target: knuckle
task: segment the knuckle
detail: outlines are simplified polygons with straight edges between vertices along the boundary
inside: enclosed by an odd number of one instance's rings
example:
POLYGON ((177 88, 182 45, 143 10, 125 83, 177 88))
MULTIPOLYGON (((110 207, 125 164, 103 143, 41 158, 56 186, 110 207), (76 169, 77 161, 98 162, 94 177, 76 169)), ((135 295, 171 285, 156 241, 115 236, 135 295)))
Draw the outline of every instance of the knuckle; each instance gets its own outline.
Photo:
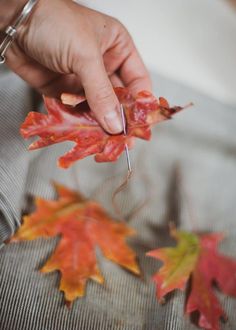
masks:
POLYGON ((127 29, 123 23, 116 18, 112 17, 111 18, 112 24, 113 26, 119 34, 123 34, 121 35, 128 37, 126 38, 131 38, 131 37, 128 30, 127 29))
POLYGON ((116 28, 116 33, 118 37, 119 43, 126 52, 126 53, 130 53, 131 52, 135 49, 135 45, 131 36, 129 32, 125 26, 121 23, 118 20, 118 24, 116 28))
POLYGON ((111 18, 113 22, 113 24, 114 24, 118 26, 122 26, 123 28, 123 25, 120 20, 115 17, 111 17, 111 18))
POLYGON ((118 27, 127 31, 127 30, 121 21, 115 17, 111 17, 111 18, 113 22, 113 24, 114 24, 118 27))

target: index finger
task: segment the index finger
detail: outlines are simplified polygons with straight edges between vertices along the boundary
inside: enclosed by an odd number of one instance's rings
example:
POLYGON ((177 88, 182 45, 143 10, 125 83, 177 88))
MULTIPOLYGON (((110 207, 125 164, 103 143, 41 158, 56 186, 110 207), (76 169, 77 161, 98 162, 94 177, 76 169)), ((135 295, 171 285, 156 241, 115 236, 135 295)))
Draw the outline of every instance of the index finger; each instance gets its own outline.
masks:
POLYGON ((129 89, 133 95, 135 95, 139 92, 143 90, 152 91, 152 84, 150 76, 147 69, 144 64, 143 61, 136 48, 134 44, 131 49, 130 53, 125 60, 120 68, 120 76, 123 82, 129 89))

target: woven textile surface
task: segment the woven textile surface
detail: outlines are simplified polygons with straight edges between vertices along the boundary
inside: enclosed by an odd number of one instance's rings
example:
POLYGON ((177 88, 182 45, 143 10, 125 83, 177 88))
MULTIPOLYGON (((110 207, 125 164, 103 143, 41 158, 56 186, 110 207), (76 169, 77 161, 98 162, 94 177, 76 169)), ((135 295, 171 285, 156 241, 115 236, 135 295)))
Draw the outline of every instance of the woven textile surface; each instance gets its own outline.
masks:
MULTIPOLYGON (((8 239, 20 224, 21 212, 30 208, 29 196, 38 195, 47 198, 54 198, 54 192, 50 181, 55 180, 68 186, 80 190, 87 196, 95 196, 107 210, 115 215, 111 205, 111 194, 125 175, 126 165, 124 156, 116 164, 97 164, 91 157, 80 162, 68 171, 56 168, 56 159, 71 146, 67 144, 53 146, 39 151, 27 152, 27 143, 19 136, 19 127, 28 112, 36 109, 30 88, 12 73, 2 69, 0 73, 0 265, 0 330, 50 330, 85 329, 154 330, 197 329, 183 313, 185 298, 183 292, 176 292, 170 296, 166 305, 162 306, 157 303, 154 286, 150 278, 160 265, 156 260, 145 257, 145 252, 154 248, 170 244, 167 226, 168 221, 173 220, 186 230, 217 231, 224 231, 228 234, 220 249, 230 256, 236 256, 236 201, 236 109, 217 102, 192 90, 157 76, 153 77, 155 94, 165 96, 174 104, 184 105, 190 101, 194 102, 195 106, 179 114, 172 120, 158 125, 153 131, 152 142, 137 141, 135 149, 131 152, 132 162, 135 166, 134 176, 128 188, 118 196, 117 201, 124 218, 129 220, 129 224, 136 229, 138 235, 128 241, 137 253, 144 276, 140 279, 108 261, 97 251, 100 267, 106 279, 104 287, 92 282, 88 284, 86 297, 77 300, 69 311, 64 305, 63 294, 58 291, 59 274, 41 275, 38 270, 55 248, 58 239, 46 240, 40 239, 36 241, 5 245, 3 242, 8 239), (142 209, 131 217, 132 210, 138 203, 144 201, 148 195, 150 200, 142 209)), ((229 321, 221 329, 236 329, 236 300, 219 294, 220 300, 229 317, 229 321)))

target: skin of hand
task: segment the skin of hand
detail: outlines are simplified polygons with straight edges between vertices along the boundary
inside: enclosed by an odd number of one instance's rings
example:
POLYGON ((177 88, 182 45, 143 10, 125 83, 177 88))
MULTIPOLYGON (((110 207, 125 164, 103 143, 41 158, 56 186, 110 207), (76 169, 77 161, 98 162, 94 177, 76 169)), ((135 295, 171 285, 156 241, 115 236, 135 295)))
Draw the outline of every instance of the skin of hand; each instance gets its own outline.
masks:
POLYGON ((17 38, 6 54, 8 67, 41 93, 50 96, 59 97, 62 92, 80 93, 84 91, 91 109, 103 128, 111 134, 121 133, 122 128, 119 102, 113 90, 113 86, 127 86, 134 95, 141 90, 151 90, 151 80, 131 37, 124 26, 116 19, 80 5, 70 0, 39 0, 29 18, 19 29, 17 38))

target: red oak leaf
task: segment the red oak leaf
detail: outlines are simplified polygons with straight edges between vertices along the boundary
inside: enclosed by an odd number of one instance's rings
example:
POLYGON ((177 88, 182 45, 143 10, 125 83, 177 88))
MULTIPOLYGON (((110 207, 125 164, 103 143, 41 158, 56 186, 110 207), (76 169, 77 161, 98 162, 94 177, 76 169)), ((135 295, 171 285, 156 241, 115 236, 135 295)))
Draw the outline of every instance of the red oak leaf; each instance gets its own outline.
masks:
POLYGON ((201 236, 200 239, 200 244, 201 252, 195 268, 192 275, 192 288, 186 304, 186 312, 191 313, 195 311, 199 312, 199 326, 205 329, 218 330, 219 328, 219 319, 222 318, 226 320, 227 317, 211 287, 213 283, 216 283, 220 290, 226 294, 236 297, 236 261, 217 252, 217 246, 224 236, 218 233, 201 236))
POLYGON ((167 293, 172 291, 177 288, 184 289, 187 282, 191 276, 191 288, 186 304, 186 313, 189 314, 195 312, 199 313, 198 325, 204 329, 215 330, 219 330, 219 318, 226 319, 226 315, 220 304, 213 290, 213 284, 217 284, 218 288, 226 294, 236 297, 236 261, 219 253, 217 249, 219 243, 222 239, 223 235, 219 233, 200 235, 190 233, 174 231, 172 233, 178 242, 177 247, 162 248, 150 252, 147 254, 161 260, 165 263, 153 278, 157 286, 157 296, 160 301, 167 293))
POLYGON ((133 235, 134 231, 123 223, 113 220, 97 202, 85 199, 80 193, 75 192, 60 185, 56 185, 56 189, 59 196, 58 200, 45 200, 41 198, 36 198, 36 211, 30 215, 24 217, 23 224, 11 241, 16 242, 20 241, 33 240, 41 237, 48 238, 60 235, 59 242, 54 252, 42 268, 40 272, 47 273, 58 270, 61 274, 60 290, 64 292, 66 302, 72 303, 76 298, 84 295, 87 281, 90 279, 102 284, 104 280, 98 266, 96 254, 96 247, 99 247, 105 257, 134 273, 139 274, 139 268, 136 262, 136 256, 132 249, 126 243, 126 238, 133 235))
POLYGON ((127 124, 127 137, 123 134, 115 135, 111 135, 104 131, 98 123, 95 118, 83 96, 67 94, 62 94, 62 102, 56 99, 44 97, 45 104, 48 114, 43 114, 35 112, 30 112, 21 127, 21 133, 23 137, 27 139, 31 137, 39 136, 39 140, 31 144, 29 149, 32 150, 48 146, 57 143, 67 141, 72 141, 76 143, 73 149, 59 159, 59 166, 66 169, 76 161, 88 156, 94 154, 96 162, 105 162, 116 161, 125 149, 125 145, 131 146, 133 137, 149 140, 151 136, 151 126, 157 123, 171 118, 171 116, 184 108, 178 107, 170 107, 167 101, 163 98, 156 99, 151 93, 144 91, 141 92, 134 98, 126 88, 116 88, 115 91, 119 100, 123 105, 127 124))

